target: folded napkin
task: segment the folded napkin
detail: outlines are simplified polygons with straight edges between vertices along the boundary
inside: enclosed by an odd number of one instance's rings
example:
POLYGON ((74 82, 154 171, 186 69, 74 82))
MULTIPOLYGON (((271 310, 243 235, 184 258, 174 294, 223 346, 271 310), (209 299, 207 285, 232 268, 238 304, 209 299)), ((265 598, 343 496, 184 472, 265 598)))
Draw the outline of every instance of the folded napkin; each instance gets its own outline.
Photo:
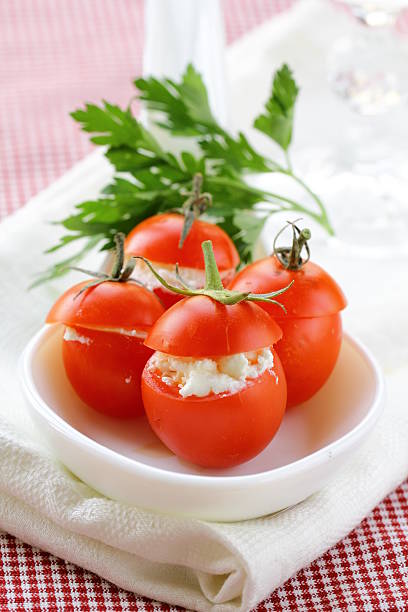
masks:
MULTIPOLYGON (((97 573, 121 587, 155 599, 201 611, 248 611, 280 584, 347 534, 383 497, 403 480, 408 472, 408 414, 405 391, 408 374, 408 292, 404 283, 406 262, 371 262, 338 256, 323 248, 319 258, 336 276, 347 292, 350 303, 345 325, 372 348, 386 371, 388 394, 386 409, 372 436, 326 488, 298 506, 277 515, 244 522, 221 524, 155 514, 106 499, 81 482, 50 455, 27 415, 17 376, 18 359, 22 349, 31 336, 42 324, 45 314, 58 293, 74 281, 74 275, 27 293, 26 289, 34 274, 51 263, 53 257, 41 255, 44 248, 56 239, 55 232, 46 222, 65 215, 75 202, 95 195, 108 178, 111 169, 97 151, 87 158, 56 183, 0 226, 0 527, 25 541, 97 573)), ((332 10, 319 3, 308 2, 250 35, 229 51, 231 86, 246 91, 246 81, 252 78, 254 96, 264 77, 284 58, 293 64, 301 57, 300 70, 306 67, 304 56, 299 50, 303 38, 313 40, 313 54, 318 52, 318 41, 313 38, 313 23, 331 20, 332 10), (253 49, 256 62, 249 74, 249 58, 253 49)), ((245 118, 245 100, 236 112, 245 118)))

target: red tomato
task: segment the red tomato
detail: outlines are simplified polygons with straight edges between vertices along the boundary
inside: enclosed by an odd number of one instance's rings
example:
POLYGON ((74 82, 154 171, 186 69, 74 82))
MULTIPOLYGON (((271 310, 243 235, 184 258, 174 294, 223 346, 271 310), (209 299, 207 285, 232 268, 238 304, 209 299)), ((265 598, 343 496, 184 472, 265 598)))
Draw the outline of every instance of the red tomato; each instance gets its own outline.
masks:
POLYGON ((268 370, 256 379, 248 379, 246 386, 243 390, 236 393, 211 394, 204 398, 192 396, 184 398, 178 394, 178 388, 165 384, 158 373, 152 372, 146 367, 142 377, 142 393, 148 419, 154 431, 167 447, 181 458, 201 466, 211 468, 224 468, 234 466, 253 458, 269 444, 279 427, 284 414, 286 401, 286 386, 284 373, 278 357, 274 352, 275 361, 274 370, 277 380, 268 370))
MULTIPOLYGON (((152 371, 147 363, 142 376, 142 395, 146 413, 152 428, 161 440, 178 456, 201 466, 215 468, 229 467, 247 461, 259 453, 273 438, 282 420, 286 404, 286 385, 284 373, 278 357, 274 352, 275 357, 273 371, 267 370, 255 379, 247 379, 245 387, 237 392, 210 393, 207 397, 181 397, 177 385, 164 384, 158 371, 152 371)), ((271 317, 252 302, 242 302, 232 305, 224 305, 207 296, 202 295, 188 298, 174 305, 155 324, 145 342, 147 346, 174 356, 187 356, 195 358, 228 356, 242 352, 254 351, 270 346, 281 337, 281 331, 271 317)))
POLYGON ((346 305, 346 298, 333 278, 317 265, 308 261, 299 270, 286 269, 275 255, 258 261, 244 268, 230 284, 229 289, 259 293, 265 293, 276 290, 294 280, 293 287, 279 297, 279 301, 284 305, 287 311, 286 316, 276 305, 269 303, 258 304, 275 319, 282 330, 283 337, 276 346, 276 350, 281 360, 285 371, 288 389, 288 407, 304 402, 315 394, 327 380, 335 365, 342 341, 342 329, 340 312, 346 305))
POLYGON ((143 406, 141 396, 140 380, 145 365, 153 351, 144 345, 143 338, 137 338, 121 333, 96 330, 77 327, 73 330, 81 338, 83 342, 63 340, 62 352, 65 369, 68 377, 77 394, 85 403, 99 411, 110 416, 127 417, 143 414, 143 406))
POLYGON ((85 403, 102 413, 118 417, 128 417, 143 414, 143 407, 141 399, 140 380, 143 367, 153 351, 143 344, 144 338, 152 325, 165 310, 153 293, 137 285, 124 282, 112 282, 108 281, 88 289, 79 296, 78 292, 88 283, 86 281, 72 287, 60 297, 51 309, 46 319, 46 323, 63 323, 68 330, 62 343, 62 352, 65 369, 69 380, 77 393, 85 403), (69 340, 71 328, 73 332, 69 340))
MULTIPOLYGON (((174 266, 177 262, 180 267, 180 273, 183 278, 183 268, 204 273, 204 260, 201 245, 203 241, 211 240, 217 265, 225 286, 232 279, 236 268, 240 261, 238 253, 231 239, 221 228, 214 224, 199 220, 194 221, 181 249, 178 247, 184 223, 184 216, 176 213, 165 213, 148 218, 136 226, 128 235, 125 242, 125 251, 127 256, 142 256, 150 260, 156 267, 165 266, 174 266)), ((183 299, 178 295, 160 286, 154 289, 166 308, 183 299)))

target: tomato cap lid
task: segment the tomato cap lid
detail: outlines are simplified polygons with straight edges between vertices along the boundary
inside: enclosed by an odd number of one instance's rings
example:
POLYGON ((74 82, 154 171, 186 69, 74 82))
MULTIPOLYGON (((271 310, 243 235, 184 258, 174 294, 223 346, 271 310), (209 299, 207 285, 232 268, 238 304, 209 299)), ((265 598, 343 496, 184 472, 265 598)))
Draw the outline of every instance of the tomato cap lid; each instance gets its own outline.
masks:
POLYGON ((270 256, 253 263, 241 270, 229 285, 229 289, 259 293, 271 292, 294 281, 292 288, 280 296, 279 300, 286 309, 286 316, 274 303, 262 303, 262 307, 277 319, 301 317, 317 317, 337 313, 346 307, 347 301, 342 290, 333 278, 318 265, 309 261, 297 270, 285 269, 276 256, 270 256))
POLYGON ((164 309, 157 297, 151 292, 143 287, 127 282, 112 282, 108 281, 89 288, 78 296, 80 291, 87 285, 89 281, 84 281, 73 286, 60 296, 50 310, 46 319, 46 323, 62 323, 69 326, 120 328, 130 330, 138 329, 148 331, 155 322, 163 313, 164 309))
POLYGON ((224 356, 256 350, 273 345, 282 337, 282 331, 275 321, 261 308, 253 302, 242 302, 232 305, 225 305, 215 301, 207 296, 201 295, 183 299, 174 305, 162 315, 152 328, 145 342, 148 347, 174 356, 205 357, 224 356))

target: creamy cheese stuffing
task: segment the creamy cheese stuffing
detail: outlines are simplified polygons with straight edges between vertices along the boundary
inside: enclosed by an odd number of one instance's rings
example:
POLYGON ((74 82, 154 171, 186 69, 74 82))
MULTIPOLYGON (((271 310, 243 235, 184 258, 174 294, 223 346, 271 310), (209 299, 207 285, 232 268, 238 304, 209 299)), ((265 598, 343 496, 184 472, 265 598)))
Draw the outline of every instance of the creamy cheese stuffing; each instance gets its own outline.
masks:
POLYGON ((257 378, 267 370, 271 371, 278 383, 277 377, 273 370, 274 361, 272 350, 268 347, 258 351, 236 354, 216 359, 205 358, 201 359, 196 359, 185 357, 174 357, 157 351, 148 362, 149 369, 160 372, 163 382, 169 385, 178 385, 180 396, 185 397, 194 395, 198 397, 204 397, 212 393, 219 394, 227 392, 234 393, 245 387, 246 380, 257 378))
MULTIPOLYGON (((121 328, 90 327, 89 329, 93 329, 96 331, 102 331, 116 333, 123 335, 129 336, 143 340, 148 336, 147 332, 140 330, 129 330, 121 328)), ((75 329, 67 326, 65 329, 64 338, 65 341, 71 341, 78 342, 82 344, 91 344, 91 339, 85 336, 80 335, 75 329)))
POLYGON ((63 337, 65 341, 71 341, 78 342, 82 344, 86 344, 89 345, 91 341, 90 339, 77 333, 78 332, 74 329, 66 326, 64 334, 64 337, 63 337))

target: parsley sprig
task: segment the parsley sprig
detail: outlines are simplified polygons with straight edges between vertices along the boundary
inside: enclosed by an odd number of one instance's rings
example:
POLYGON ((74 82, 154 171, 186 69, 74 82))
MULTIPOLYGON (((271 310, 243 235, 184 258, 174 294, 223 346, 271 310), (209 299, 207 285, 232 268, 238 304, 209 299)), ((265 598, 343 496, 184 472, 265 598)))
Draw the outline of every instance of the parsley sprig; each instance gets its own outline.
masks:
POLYGON ((179 83, 169 79, 141 78, 135 80, 139 98, 149 111, 154 111, 157 125, 169 132, 176 145, 178 137, 191 138, 192 148, 177 154, 163 148, 154 135, 134 116, 130 104, 125 110, 104 100, 101 105, 87 104, 85 108, 73 112, 72 116, 91 137, 92 142, 105 148, 105 155, 115 168, 113 181, 103 189, 98 199, 79 203, 72 214, 59 223, 69 232, 49 252, 54 251, 76 240, 85 238, 85 245, 77 255, 58 263, 37 280, 36 284, 63 274, 73 261, 78 261, 87 250, 99 243, 102 250, 114 247, 114 235, 119 232, 127 233, 138 223, 147 217, 164 211, 175 210, 183 211, 183 201, 192 190, 194 176, 200 174, 203 178, 202 190, 212 195, 212 205, 205 215, 222 227, 233 239, 244 262, 251 260, 255 244, 269 215, 279 211, 293 211, 312 218, 323 226, 329 233, 333 233, 325 208, 320 199, 293 170, 290 158, 295 105, 299 91, 289 67, 284 64, 274 75, 271 94, 261 114, 254 119, 254 127, 276 142, 284 153, 285 164, 271 160, 255 149, 242 132, 230 133, 220 126, 211 111, 206 89, 201 75, 189 64, 179 83), (246 179, 249 174, 282 173, 298 183, 313 201, 313 209, 284 195, 251 186, 246 179))

